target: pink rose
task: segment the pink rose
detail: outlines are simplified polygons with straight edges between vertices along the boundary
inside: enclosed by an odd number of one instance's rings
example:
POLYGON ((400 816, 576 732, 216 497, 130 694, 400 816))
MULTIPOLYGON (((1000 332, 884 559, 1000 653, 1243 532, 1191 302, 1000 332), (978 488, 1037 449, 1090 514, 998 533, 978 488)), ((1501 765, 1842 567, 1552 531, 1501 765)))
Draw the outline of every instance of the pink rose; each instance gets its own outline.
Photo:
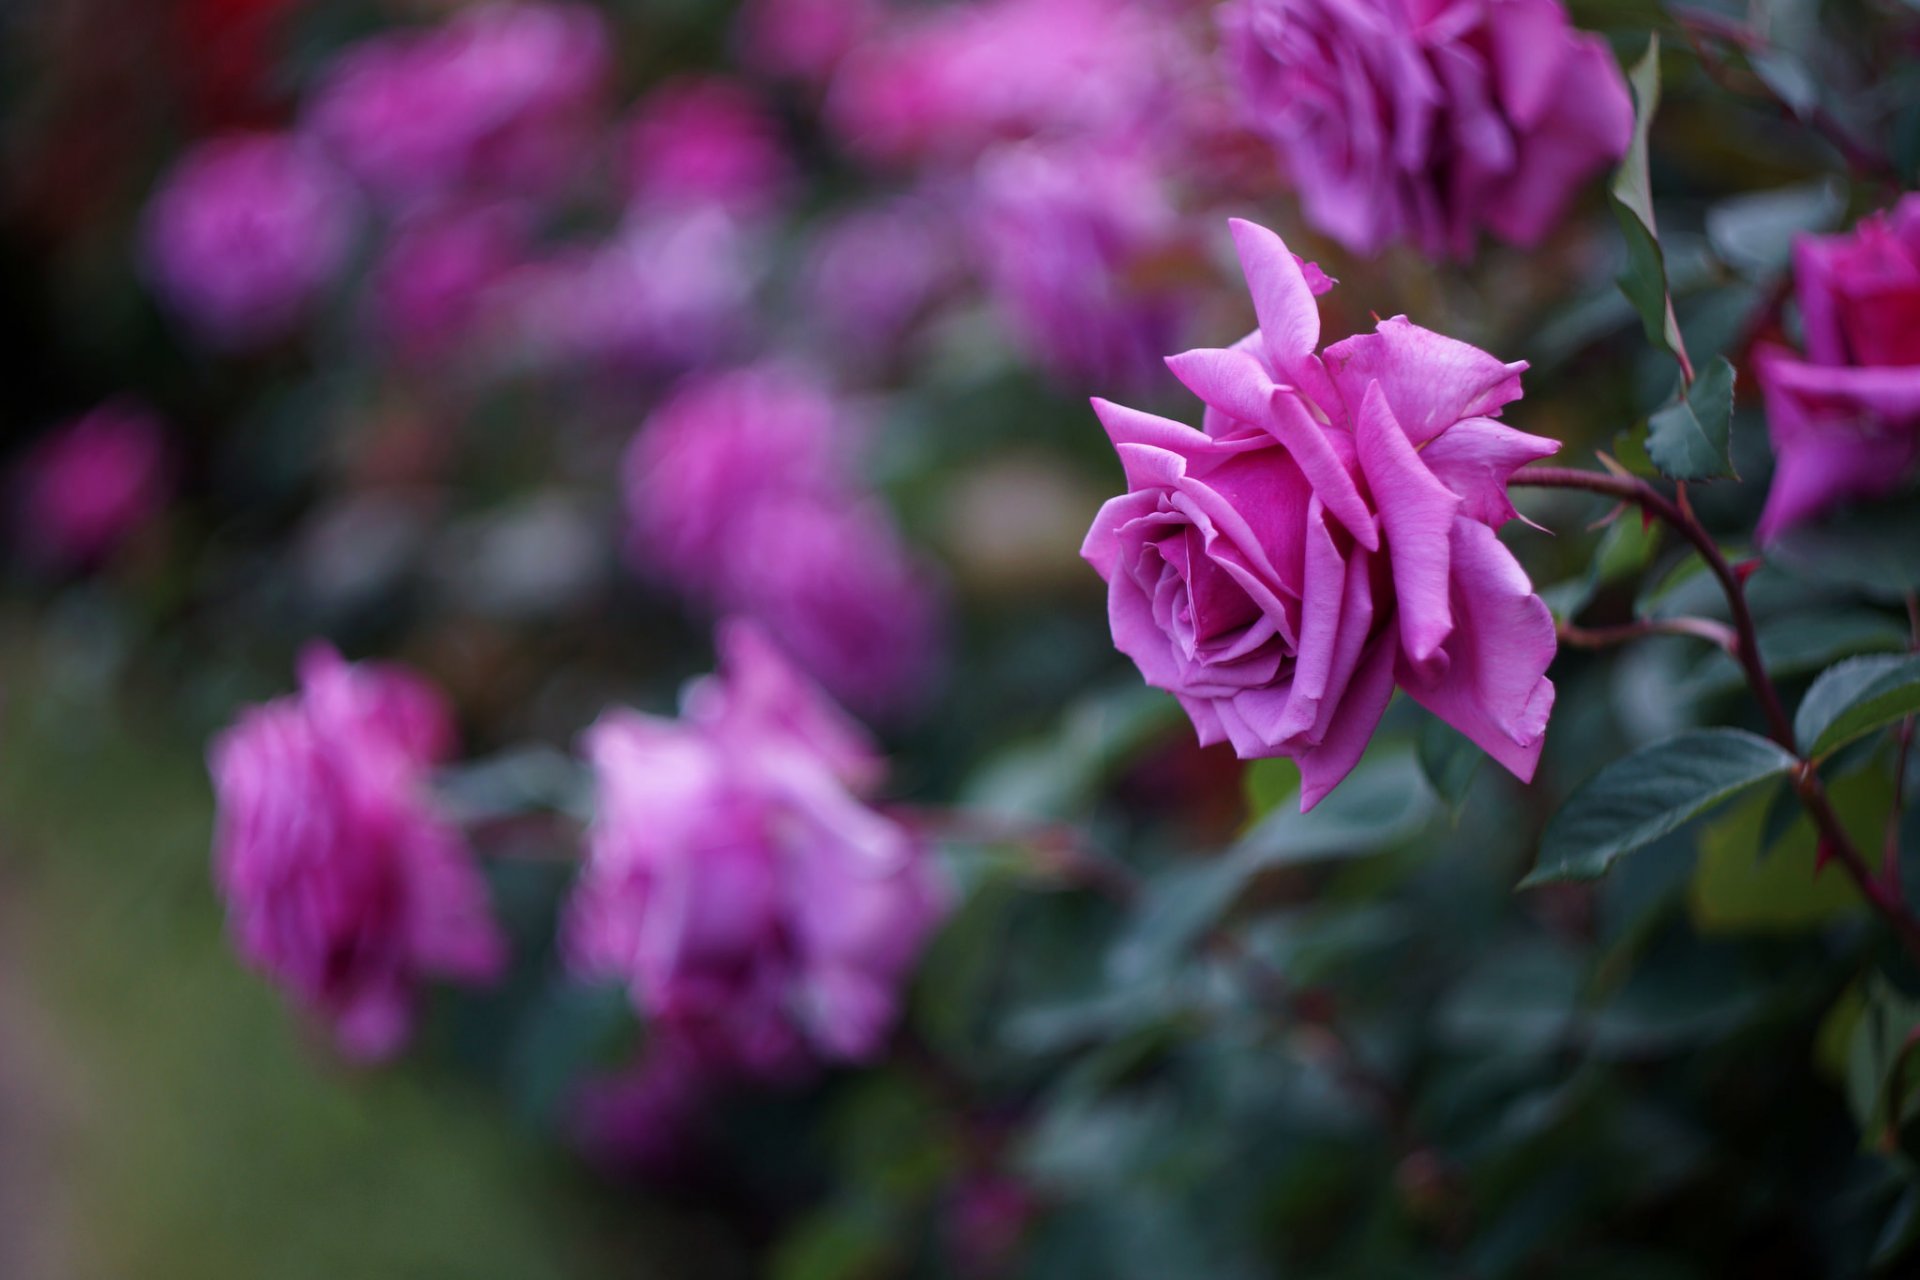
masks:
POLYGON ((1231 224, 1259 320, 1258 331, 1229 350, 1194 350, 1168 359, 1173 372, 1207 404, 1203 431, 1097 399, 1094 403, 1125 467, 1129 492, 1101 508, 1082 552, 1107 582, 1113 638, 1151 684, 1176 694, 1206 743, 1228 740, 1242 758, 1288 756, 1301 767, 1303 810, 1323 798, 1357 763, 1397 684, 1522 779, 1531 779, 1553 701, 1554 687, 1544 674, 1557 648, 1551 615, 1494 531, 1514 514, 1505 486, 1514 469, 1559 447, 1493 421, 1503 405, 1519 397, 1521 364, 1505 364, 1480 350, 1395 318, 1316 353, 1320 325, 1315 293, 1332 286, 1315 268, 1303 267, 1272 232, 1239 220, 1231 224))
POLYGON ((530 248, 526 220, 509 206, 484 206, 411 218, 396 230, 373 269, 370 294, 373 326, 381 341, 406 360, 434 360, 460 348, 483 329, 504 282, 521 266, 530 248))
POLYGON ((866 38, 880 16, 878 0, 746 0, 737 11, 735 35, 743 64, 762 73, 818 85, 826 80, 840 60, 866 38))
POLYGON ((379 34, 351 48, 333 65, 315 95, 308 123, 313 133, 366 189, 385 206, 405 208, 465 191, 520 198, 547 195, 579 169, 597 128, 601 93, 612 67, 608 33, 602 15, 584 4, 494 3, 468 7, 439 27, 379 34))
POLYGON ((793 174, 777 119, 746 84, 717 77, 677 79, 653 89, 636 107, 628 134, 627 164, 630 195, 635 202, 674 205, 712 204, 743 215, 765 214, 776 206, 793 174))
POLYGON ((43 560, 63 566, 89 565, 106 558, 158 515, 169 495, 168 451, 164 426, 148 408, 133 401, 111 401, 49 435, 27 455, 15 480, 19 488, 18 537, 43 560))
POLYGON ((1620 70, 1603 40, 1571 29, 1557 0, 1233 0, 1221 11, 1225 56, 1253 124, 1274 142, 1311 223, 1358 253, 1372 253, 1394 240, 1410 239, 1430 257, 1468 257, 1481 230, 1522 246, 1536 243, 1557 223, 1579 186, 1625 153, 1634 113, 1620 70))
POLYGON ((430 977, 477 984, 494 980, 506 962, 505 942, 491 917, 486 889, 459 830, 436 809, 428 790, 428 772, 448 756, 454 743, 451 717, 435 691, 397 668, 348 665, 322 644, 302 657, 300 694, 250 709, 212 744, 210 763, 218 805, 214 847, 216 883, 228 907, 230 929, 242 956, 328 1024, 343 1053, 372 1060, 396 1053, 410 1032, 420 987, 430 977))
POLYGON ((867 806, 858 793, 874 779, 877 762, 859 730, 789 668, 766 638, 749 625, 722 628, 720 674, 691 688, 682 719, 668 720, 623 710, 608 711, 586 735, 585 748, 597 780, 597 813, 588 834, 587 860, 566 919, 565 944, 576 972, 625 982, 640 1013, 705 1056, 749 1075, 789 1074, 813 1059, 864 1060, 878 1053, 895 1019, 902 988, 942 911, 944 894, 927 849, 913 832, 867 806))
POLYGON ((1755 356, 1777 466, 1757 533, 1762 543, 1849 500, 1886 496, 1899 486, 1920 459, 1920 196, 1908 195, 1894 209, 1864 218, 1849 236, 1803 237, 1795 245, 1796 284, 1805 334, 1805 358, 1777 346, 1762 347, 1755 356))
POLYGON ((288 136, 269 134, 230 135, 195 147, 164 179, 145 213, 144 256, 148 276, 160 298, 206 342, 229 350, 256 347, 289 336, 344 265, 357 220, 356 201, 350 185, 310 147, 288 136))

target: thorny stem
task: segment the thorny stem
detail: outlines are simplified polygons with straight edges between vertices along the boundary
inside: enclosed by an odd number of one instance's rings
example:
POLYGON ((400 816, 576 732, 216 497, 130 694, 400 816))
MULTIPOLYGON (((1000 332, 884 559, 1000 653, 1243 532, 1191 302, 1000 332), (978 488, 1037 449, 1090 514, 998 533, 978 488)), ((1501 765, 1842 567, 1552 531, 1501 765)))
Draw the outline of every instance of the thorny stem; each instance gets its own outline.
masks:
POLYGON ((1895 876, 1876 875, 1840 821, 1813 762, 1802 756, 1779 693, 1766 669, 1742 581, 1693 511, 1683 483, 1672 499, 1638 477, 1564 468, 1530 467, 1515 473, 1510 483, 1528 487, 1573 489, 1595 493, 1637 506, 1668 524, 1695 548, 1719 584, 1728 602, 1735 642, 1732 651, 1763 714, 1770 737, 1799 760, 1792 774, 1795 791, 1814 823, 1825 849, 1845 868, 1869 903, 1884 917, 1913 957, 1920 961, 1920 923, 1906 903, 1895 876))
MULTIPOLYGON (((1907 716, 1899 727, 1893 802, 1883 836, 1882 876, 1896 891, 1900 891, 1900 832, 1906 804, 1906 783, 1915 731, 1915 717, 1907 716)), ((1906 594, 1906 608, 1910 630, 1909 653, 1920 653, 1920 594, 1910 591, 1906 594)))

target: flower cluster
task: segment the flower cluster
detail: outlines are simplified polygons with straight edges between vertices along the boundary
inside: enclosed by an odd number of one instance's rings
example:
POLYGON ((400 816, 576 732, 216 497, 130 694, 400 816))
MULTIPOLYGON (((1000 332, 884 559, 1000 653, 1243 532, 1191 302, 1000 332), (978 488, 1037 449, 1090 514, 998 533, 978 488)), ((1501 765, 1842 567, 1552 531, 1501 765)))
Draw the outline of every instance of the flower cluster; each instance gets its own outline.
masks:
POLYGON ((496 978, 507 961, 505 943, 490 914, 487 891, 458 827, 438 810, 429 791, 429 773, 453 751, 454 735, 450 712, 432 689, 405 671, 381 666, 349 666, 327 647, 315 646, 302 658, 300 694, 251 709, 213 743, 209 762, 220 807, 214 842, 216 882, 228 908, 231 932, 241 954, 327 1024, 342 1052, 359 1059, 379 1059, 398 1051, 411 1031, 421 986, 430 978, 482 984, 496 978))
POLYGON ((653 1027, 723 1067, 752 1075, 784 1075, 812 1060, 862 1060, 878 1051, 894 1020, 900 986, 942 911, 943 891, 920 837, 862 802, 881 766, 865 736, 794 672, 760 631, 736 622, 722 629, 720 673, 688 688, 680 720, 610 710, 586 735, 586 752, 595 774, 597 801, 585 866, 567 919, 567 949, 578 973, 621 980, 653 1027))
POLYGON ((1920 196, 1908 195, 1892 210, 1868 216, 1847 236, 1800 238, 1794 252, 1798 296, 1805 333, 1804 358, 1776 345, 1760 348, 1755 359, 1778 466, 1757 533, 1763 542, 1848 500, 1882 497, 1896 490, 1920 459, 1920 196))
POLYGON ((1514 515, 1505 487, 1514 469, 1559 447, 1495 421, 1503 406, 1519 396, 1522 369, 1397 317, 1319 351, 1318 295, 1332 286, 1316 266, 1301 263, 1272 232, 1239 220, 1232 227, 1259 321, 1258 330, 1233 348, 1190 350, 1167 364, 1207 406, 1202 431, 1104 401, 1093 402, 1125 468, 1129 493, 1108 502, 1097 516, 1082 553, 1108 583, 1113 640, 1151 683, 1176 694, 1205 742, 1229 741, 1241 757, 1290 756, 1302 770, 1302 808, 1313 805, 1353 769, 1397 684, 1522 779, 1531 779, 1555 693, 1546 671, 1557 647, 1551 615, 1494 531, 1514 515))

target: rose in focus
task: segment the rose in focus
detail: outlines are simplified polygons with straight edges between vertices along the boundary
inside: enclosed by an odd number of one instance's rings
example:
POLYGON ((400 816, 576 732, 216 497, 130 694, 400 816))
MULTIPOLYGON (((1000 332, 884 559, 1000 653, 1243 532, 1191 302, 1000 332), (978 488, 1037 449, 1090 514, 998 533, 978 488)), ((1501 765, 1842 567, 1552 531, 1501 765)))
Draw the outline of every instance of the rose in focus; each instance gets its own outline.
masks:
POLYGON ((1317 295, 1332 284, 1264 228, 1237 220, 1232 226, 1260 328, 1233 348, 1193 350, 1167 361, 1178 378, 1206 404, 1203 431, 1104 401, 1093 402, 1124 465, 1129 491, 1101 508, 1082 553, 1108 583, 1112 636, 1151 684, 1176 694, 1205 743, 1227 740, 1242 758, 1288 756, 1301 767, 1303 809, 1327 794, 1357 763, 1397 684, 1525 781, 1533 775, 1555 692, 1545 673, 1557 647, 1551 615, 1494 531, 1514 515, 1505 486, 1514 469, 1559 447, 1494 420, 1519 394, 1522 369, 1397 317, 1320 351, 1317 295))

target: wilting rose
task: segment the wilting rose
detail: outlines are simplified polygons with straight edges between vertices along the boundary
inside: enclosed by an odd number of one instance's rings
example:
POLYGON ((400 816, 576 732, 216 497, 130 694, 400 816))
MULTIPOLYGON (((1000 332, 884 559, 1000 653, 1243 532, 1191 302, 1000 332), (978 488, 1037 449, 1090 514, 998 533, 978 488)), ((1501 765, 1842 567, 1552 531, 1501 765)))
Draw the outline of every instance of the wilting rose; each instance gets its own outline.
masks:
POLYGON ((526 198, 552 195, 581 167, 599 122, 600 96, 611 69, 609 38, 602 15, 584 4, 528 4, 475 5, 435 28, 384 33, 353 46, 332 65, 315 94, 308 120, 310 131, 375 198, 388 207, 412 207, 460 193, 526 198))
POLYGON ((597 813, 588 834, 588 855, 566 922, 565 946, 577 972, 625 982, 640 1013, 708 1058, 750 1075, 787 1074, 814 1060, 864 1060, 877 1054, 894 1022, 902 988, 942 909, 944 894, 927 849, 912 831, 867 806, 858 792, 874 778, 875 762, 858 729, 805 684, 756 629, 735 623, 721 630, 721 673, 693 687, 678 721, 611 710, 586 734, 585 748, 596 777, 597 813))
POLYGON ((144 256, 147 273, 163 301, 207 342, 229 349, 254 347, 283 338, 295 328, 343 267, 356 224, 356 202, 350 186, 309 145, 277 133, 227 136, 195 147, 165 178, 145 213, 144 256))
POLYGON ((1920 196, 1909 195, 1891 210, 1864 218, 1848 236, 1802 237, 1794 248, 1796 283, 1805 334, 1804 358, 1778 346, 1761 347, 1755 359, 1777 465, 1757 534, 1764 542, 1849 500, 1887 496, 1900 485, 1920 459, 1920 196))
POLYGON ((1358 253, 1372 253, 1391 241, 1410 239, 1428 256, 1465 258, 1483 230, 1517 245, 1534 245, 1557 223, 1579 186, 1625 153, 1634 115, 1624 80, 1604 40, 1570 28, 1560 0, 1443 0, 1418 6, 1398 0, 1233 0, 1222 11, 1223 49, 1252 123, 1273 141, 1311 223, 1358 253))
POLYGON ((636 105, 628 135, 627 157, 630 198, 635 202, 674 205, 713 205, 744 215, 764 214, 774 208, 793 174, 777 120, 748 85, 720 77, 688 77, 658 86, 636 105))
POLYGON ((1135 661, 1149 683, 1175 693, 1206 743, 1228 740, 1242 758, 1289 756, 1301 767, 1303 808, 1309 808, 1352 770, 1397 684, 1524 780, 1534 772, 1555 690, 1544 674, 1556 650, 1552 616, 1494 530, 1514 514, 1505 487, 1514 469, 1559 447, 1493 420, 1519 393, 1522 368, 1397 318, 1317 352, 1320 320, 1314 294, 1331 286, 1316 269, 1305 269, 1272 232, 1238 220, 1232 227, 1260 323, 1257 332, 1230 350, 1191 350, 1167 363, 1206 404, 1205 431, 1102 401, 1093 402, 1124 464, 1129 492, 1102 507, 1082 551, 1107 583, 1115 645, 1135 661))
POLYGON ((63 566, 90 565, 110 555, 158 514, 169 495, 169 469, 165 427, 150 410, 134 401, 116 400, 103 405, 51 434, 27 455, 15 480, 18 491, 17 537, 34 556, 49 563, 63 566))
POLYGON ((301 660, 301 693, 250 709, 212 744, 210 762, 218 806, 214 848, 216 883, 227 905, 230 931, 243 957, 330 1026, 340 1049, 354 1058, 379 1059, 399 1050, 410 1032, 420 989, 429 978, 472 983, 492 981, 505 964, 505 942, 490 914, 487 891, 458 829, 437 810, 427 789, 429 770, 451 752, 454 731, 448 711, 434 690, 398 668, 346 665, 331 649, 316 645, 301 660))

